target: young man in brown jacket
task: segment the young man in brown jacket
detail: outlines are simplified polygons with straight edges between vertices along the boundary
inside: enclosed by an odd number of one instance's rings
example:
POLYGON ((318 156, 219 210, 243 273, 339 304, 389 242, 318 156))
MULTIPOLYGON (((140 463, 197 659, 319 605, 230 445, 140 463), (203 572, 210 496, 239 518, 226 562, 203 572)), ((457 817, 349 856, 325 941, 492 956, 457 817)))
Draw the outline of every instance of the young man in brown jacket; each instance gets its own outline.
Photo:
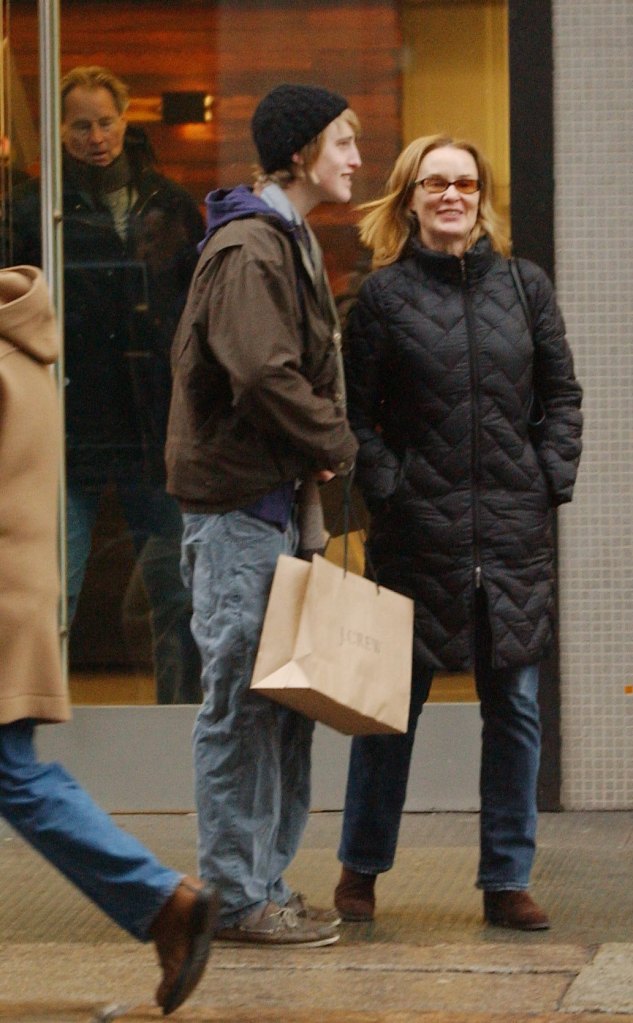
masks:
POLYGON ((343 97, 319 87, 281 84, 259 103, 251 123, 262 170, 255 187, 212 192, 207 200, 209 228, 173 349, 173 392, 167 443, 168 490, 178 498, 184 514, 183 567, 193 594, 193 632, 202 656, 203 703, 193 732, 201 875, 222 889, 219 938, 264 944, 326 945, 338 940, 336 911, 315 909, 289 888, 282 875, 297 851, 309 810, 312 721, 248 690, 274 569, 279 555, 310 552, 323 546, 322 527, 300 536, 298 506, 313 494, 314 484, 351 471, 357 446, 345 417, 339 327, 320 248, 303 218, 321 202, 349 202, 353 174, 361 164, 356 144, 357 120, 343 97))

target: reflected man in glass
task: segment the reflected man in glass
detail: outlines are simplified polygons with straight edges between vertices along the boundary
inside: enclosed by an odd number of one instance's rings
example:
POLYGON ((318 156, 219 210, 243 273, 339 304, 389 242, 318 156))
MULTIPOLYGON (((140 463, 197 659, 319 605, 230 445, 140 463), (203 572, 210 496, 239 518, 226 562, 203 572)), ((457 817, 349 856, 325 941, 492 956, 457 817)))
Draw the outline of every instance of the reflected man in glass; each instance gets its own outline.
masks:
MULTIPOLYGON (((129 530, 150 609, 158 703, 199 702, 199 657, 190 633, 190 602, 179 576, 181 517, 176 504, 166 493, 163 454, 170 388, 169 350, 196 257, 195 245, 203 230, 202 218, 191 196, 155 170, 153 154, 143 132, 127 126, 128 87, 105 67, 76 67, 62 79, 63 198, 65 314, 66 436, 68 524, 68 612, 72 623, 83 583, 102 492, 114 488, 129 530), (170 226, 171 245, 161 252, 148 239, 150 223, 170 226)), ((34 186, 14 207, 14 258, 19 262, 40 264, 39 191, 34 186)))

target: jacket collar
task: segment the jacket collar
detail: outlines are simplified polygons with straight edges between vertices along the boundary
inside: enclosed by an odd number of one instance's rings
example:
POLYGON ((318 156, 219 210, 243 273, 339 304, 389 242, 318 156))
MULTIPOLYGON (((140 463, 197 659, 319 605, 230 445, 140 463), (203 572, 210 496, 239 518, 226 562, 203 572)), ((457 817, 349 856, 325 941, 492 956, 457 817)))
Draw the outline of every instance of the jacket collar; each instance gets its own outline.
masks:
POLYGON ((459 283, 464 279, 464 274, 468 282, 472 282, 481 278, 487 273, 495 259, 495 254, 487 236, 484 236, 470 249, 461 258, 442 252, 425 248, 418 239, 412 238, 407 253, 430 274, 445 281, 459 283))

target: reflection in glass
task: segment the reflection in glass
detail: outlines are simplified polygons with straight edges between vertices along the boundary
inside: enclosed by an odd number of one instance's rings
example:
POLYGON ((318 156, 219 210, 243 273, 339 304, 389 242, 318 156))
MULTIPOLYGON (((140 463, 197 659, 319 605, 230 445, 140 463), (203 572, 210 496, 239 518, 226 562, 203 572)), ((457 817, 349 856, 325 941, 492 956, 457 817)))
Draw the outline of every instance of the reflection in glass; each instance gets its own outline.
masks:
POLYGON ((197 242, 202 234, 202 219, 192 198, 156 170, 153 151, 143 130, 125 123, 127 91, 119 79, 101 71, 73 69, 62 81, 62 123, 64 186, 67 520, 68 603, 71 626, 76 612, 102 496, 107 490, 116 497, 136 560, 121 599, 122 632, 125 639, 127 592, 142 583, 149 608, 157 703, 199 702, 199 659, 190 629, 191 603, 179 575, 181 516, 175 501, 165 492, 164 447, 170 392, 170 346, 195 263, 197 242))
MULTIPOLYGON (((72 629, 99 515, 109 507, 101 502, 106 494, 115 497, 124 527, 100 553, 109 590, 116 562, 132 555, 123 591, 117 596, 118 612, 111 616, 98 606, 100 651, 92 644, 79 655, 91 667, 116 666, 117 658, 109 640, 119 631, 125 641, 127 596, 130 587, 142 585, 148 602, 156 701, 163 704, 199 701, 199 660, 190 629, 190 602, 179 575, 181 516, 175 501, 165 492, 164 447, 170 392, 170 345, 194 267, 203 224, 196 204, 185 191, 157 171, 153 152, 143 131, 126 123, 127 89, 119 79, 104 70, 80 67, 62 80, 65 399, 67 502, 68 618, 71 628, 71 669, 76 648, 72 629)), ((33 181, 13 202, 12 244, 14 261, 41 264, 39 183, 33 181)), ((119 664, 122 669, 133 667, 127 649, 119 664)))
MULTIPOLYGON (((280 81, 319 82, 327 65, 327 85, 352 98, 362 122, 362 168, 355 183, 354 204, 376 197, 404 140, 442 128, 476 138, 494 158, 496 177, 507 187, 507 4, 500 0, 479 0, 474 4, 404 2, 375 4, 369 19, 365 0, 323 4, 313 0, 276 0, 276 4, 188 0, 95 0, 90 5, 90 51, 86 50, 86 0, 62 0, 62 71, 93 59, 92 53, 132 87, 123 147, 131 179, 119 180, 123 160, 112 170, 99 166, 69 177, 64 210, 67 301, 66 320, 69 479, 79 542, 69 562, 75 574, 71 603, 77 603, 70 639, 71 691, 78 702, 133 703, 186 698, 190 668, 173 678, 174 654, 182 640, 184 615, 177 563, 177 529, 163 487, 161 439, 167 407, 169 347, 202 229, 199 213, 207 191, 250 181, 254 153, 248 123, 257 98, 280 81), (162 107, 163 94, 212 95, 211 121, 167 124, 162 107), (159 181, 158 195, 137 185, 137 171, 145 182, 159 181), (96 178, 108 178, 108 200, 99 197, 96 178), (110 445, 100 442, 99 424, 109 426, 110 445), (304 54, 300 68, 288 65, 288 54, 304 54), (174 62, 175 38, 186 58, 174 62), (451 32, 442 31, 450 8, 451 32), (176 192, 182 201, 161 202, 176 192), (114 218, 119 230, 104 229, 114 218)), ((20 71, 12 100, 11 167, 21 175, 37 175, 38 68, 37 64, 38 4, 33 0, 12 0, 11 36, 20 71)), ((324 249, 335 294, 352 294, 368 266, 357 238, 352 210, 332 211, 324 206, 312 220, 324 249)), ((432 690, 437 698, 466 684, 453 677, 432 690)), ((30 253, 39 258, 39 229, 34 229, 30 253)), ((79 138, 103 125, 78 125, 79 138)), ((19 182, 12 176, 15 198, 23 198, 19 182)))
POLYGON ((1 247, 0 257, 3 266, 15 265, 12 241, 12 229, 14 197, 20 194, 21 187, 31 180, 39 155, 39 144, 33 113, 28 103, 24 86, 12 51, 8 33, 10 25, 10 5, 3 4, 2 45, 0 52, 0 175, 2 230, 0 235, 1 247))

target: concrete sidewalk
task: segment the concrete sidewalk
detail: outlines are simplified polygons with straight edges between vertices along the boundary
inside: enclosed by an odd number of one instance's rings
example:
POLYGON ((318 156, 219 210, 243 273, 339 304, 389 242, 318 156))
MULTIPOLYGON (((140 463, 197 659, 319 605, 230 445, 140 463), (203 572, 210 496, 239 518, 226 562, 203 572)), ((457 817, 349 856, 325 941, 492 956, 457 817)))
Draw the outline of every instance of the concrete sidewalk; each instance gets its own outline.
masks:
MULTIPOLYGON (((394 870, 378 881, 378 915, 374 925, 344 925, 339 944, 324 949, 280 950, 216 946, 202 985, 173 1018, 188 1023, 485 1023, 633 1023, 633 812, 542 815, 538 858, 534 873, 534 893, 552 915, 551 931, 524 935, 482 925, 480 894, 472 887, 477 859, 477 816, 473 814, 409 814, 403 822, 398 860, 394 870)), ((0 857, 3 897, 0 908, 0 1020, 29 1023, 96 1023, 97 1013, 109 1007, 130 1005, 122 1020, 138 1023, 162 1018, 151 997, 158 978, 151 946, 140 946, 119 931, 5 828, 0 857)), ((289 880, 317 903, 329 904, 338 873, 335 851, 341 815, 314 814, 289 880)), ((195 817, 154 815, 117 818, 175 867, 191 871, 195 862, 195 817)))
MULTIPOLYGON (((500 944, 484 949, 473 946, 368 946, 346 939, 337 946, 314 953, 216 949, 200 988, 174 1017, 184 1021, 222 1021, 226 1023, 445 1023, 496 1021, 543 1023, 633 1022, 633 945, 609 944, 598 949, 553 945, 540 949, 500 944)), ((22 1023, 96 1021, 100 1009, 130 1006, 121 1018, 133 1023, 161 1018, 159 1010, 151 1006, 151 993, 157 979, 152 954, 145 948, 121 943, 98 945, 25 945, 2 951, 2 981, 0 995, 0 1018, 22 1023)))

